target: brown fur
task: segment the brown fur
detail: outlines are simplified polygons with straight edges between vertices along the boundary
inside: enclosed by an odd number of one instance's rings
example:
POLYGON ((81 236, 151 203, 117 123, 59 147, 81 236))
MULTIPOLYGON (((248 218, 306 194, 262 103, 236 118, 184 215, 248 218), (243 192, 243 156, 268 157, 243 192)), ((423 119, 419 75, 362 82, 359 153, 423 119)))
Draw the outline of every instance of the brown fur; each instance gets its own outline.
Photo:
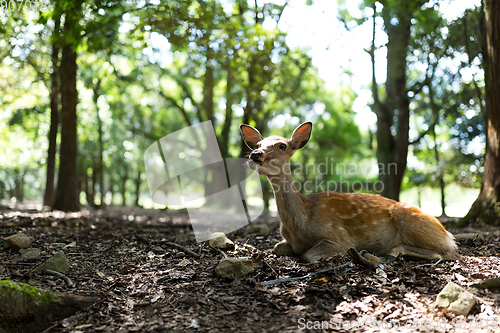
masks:
POLYGON ((376 195, 360 193, 317 193, 306 196, 299 193, 293 184, 289 162, 291 156, 306 145, 311 135, 312 123, 308 122, 297 127, 290 140, 277 136, 272 136, 264 139, 256 129, 247 125, 241 125, 241 132, 246 144, 253 150, 248 165, 259 173, 267 176, 273 187, 281 221, 280 231, 284 240, 275 246, 274 251, 277 255, 301 255, 304 261, 310 262, 344 252, 353 247, 357 250, 365 250, 381 256, 388 255, 394 257, 401 255, 431 259, 459 259, 453 237, 436 218, 421 211, 415 207, 376 195))

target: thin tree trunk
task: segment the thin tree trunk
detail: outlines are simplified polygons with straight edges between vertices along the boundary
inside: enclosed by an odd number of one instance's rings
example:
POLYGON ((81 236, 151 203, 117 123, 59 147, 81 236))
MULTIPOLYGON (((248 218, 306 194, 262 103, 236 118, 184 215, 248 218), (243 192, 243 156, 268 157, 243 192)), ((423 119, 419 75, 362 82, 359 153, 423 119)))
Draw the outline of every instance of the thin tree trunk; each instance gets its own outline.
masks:
POLYGON ((99 174, 99 190, 101 201, 100 205, 103 206, 104 204, 105 191, 104 184, 104 172, 103 153, 104 149, 103 144, 103 136, 102 121, 99 114, 98 99, 100 95, 100 79, 94 87, 93 92, 94 102, 96 109, 96 118, 98 126, 98 138, 99 146, 98 165, 97 169, 99 174))
POLYGON ((23 202, 24 196, 24 176, 25 172, 22 170, 17 169, 16 171, 15 182, 15 188, 14 195, 16 198, 16 204, 21 203, 23 202))
POLYGON ((446 206, 445 199, 445 188, 444 177, 443 173, 444 171, 441 165, 437 140, 435 130, 435 126, 432 127, 432 132, 434 140, 434 148, 436 163, 436 165, 438 169, 438 178, 441 196, 441 205, 442 213, 440 217, 447 217, 445 210, 446 206))
MULTIPOLYGON (((62 48, 62 52, 60 69, 61 77, 61 130, 60 163, 58 181, 54 204, 52 208, 65 211, 80 211, 78 196, 77 177, 77 115, 76 111, 78 96, 76 84, 77 68, 77 54, 76 50, 77 46, 72 39, 68 38, 62 48)), ((80 38, 80 29, 77 28, 81 13, 81 1, 75 1, 66 7, 64 28, 66 35, 72 35, 76 38, 80 38)))
POLYGON ((233 99, 232 88, 234 84, 234 77, 233 70, 231 66, 231 62, 232 61, 228 60, 226 66, 227 83, 226 84, 226 103, 225 118, 223 126, 221 131, 219 143, 220 143, 221 154, 223 158, 229 157, 229 140, 230 128, 232 123, 233 115, 232 104, 233 106, 233 99))
POLYGON ((124 173, 122 177, 122 186, 121 190, 122 200, 122 206, 126 206, 126 183, 128 179, 128 168, 126 164, 124 168, 124 173))
MULTIPOLYGON (((51 58, 52 64, 51 82, 50 103, 51 115, 50 122, 50 126, 48 138, 49 143, 47 159, 46 182, 43 204, 46 206, 52 206, 54 199, 55 162, 56 161, 57 141, 57 137, 59 122, 59 64, 58 66, 59 58, 59 52, 58 41, 54 40, 52 42, 52 54, 51 58)), ((55 18, 53 32, 53 36, 57 36, 59 34, 60 22, 60 16, 55 18)))
POLYGON ((135 191, 136 197, 135 202, 135 206, 139 207, 140 193, 141 180, 141 176, 142 172, 138 168, 137 176, 135 180, 135 191))
POLYGON ((115 196, 114 186, 112 182, 112 180, 110 177, 109 182, 109 186, 110 198, 109 205, 113 205, 114 203, 114 194, 115 196))
POLYGON ((96 203, 96 193, 97 195, 96 189, 98 172, 97 168, 93 167, 92 169, 91 184, 91 188, 92 196, 93 200, 91 204, 92 207, 96 207, 98 206, 96 203))
POLYGON ((385 186, 381 194, 395 200, 399 200, 402 180, 406 169, 409 138, 409 100, 407 94, 406 81, 407 55, 411 31, 411 18, 408 12, 402 7, 398 7, 399 13, 393 13, 390 8, 384 6, 382 15, 389 40, 387 46, 387 66, 386 97, 383 106, 378 109, 378 117, 377 144, 377 155, 379 166, 379 179, 383 181, 385 186), (397 25, 392 24, 393 17, 398 19, 397 25), (393 118, 397 118, 397 124, 393 123, 393 118))
POLYGON ((92 207, 96 206, 95 205, 95 201, 93 183, 91 177, 89 177, 88 172, 88 170, 86 170, 84 174, 85 191, 86 195, 87 204, 92 207))

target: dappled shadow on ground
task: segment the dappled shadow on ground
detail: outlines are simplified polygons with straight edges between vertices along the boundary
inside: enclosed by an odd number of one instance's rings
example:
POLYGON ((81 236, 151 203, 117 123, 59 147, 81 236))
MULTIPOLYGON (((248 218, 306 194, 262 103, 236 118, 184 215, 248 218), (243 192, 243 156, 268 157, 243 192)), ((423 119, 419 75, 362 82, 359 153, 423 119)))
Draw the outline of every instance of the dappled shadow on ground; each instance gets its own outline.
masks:
POLYGON ((464 257, 463 261, 438 262, 399 260, 386 264, 383 271, 375 271, 353 265, 296 281, 279 283, 264 289, 259 283, 275 279, 302 276, 325 268, 338 266, 351 261, 347 255, 341 255, 309 265, 301 264, 295 257, 277 257, 269 252, 280 237, 277 228, 279 220, 272 217, 259 221, 270 225, 270 235, 247 234, 243 228, 227 236, 236 243, 236 249, 224 252, 210 248, 207 243, 195 243, 186 211, 148 210, 109 207, 105 210, 73 213, 7 210, 0 210, 0 237, 5 237, 22 231, 32 238, 33 247, 39 248, 43 254, 38 263, 14 263, 16 252, 10 249, 0 251, 0 279, 8 278, 42 288, 66 293, 95 294, 101 296, 101 301, 73 316, 54 324, 50 332, 174 331, 219 332, 308 331, 352 331, 351 325, 363 325, 360 330, 386 328, 391 324, 412 330, 419 328, 434 330, 437 324, 452 331, 454 325, 464 328, 482 325, 485 331, 494 330, 499 317, 500 296, 497 290, 469 288, 480 280, 500 276, 500 233, 493 229, 477 229, 485 233, 482 239, 459 241, 459 251, 464 257), (450 280, 478 295, 478 301, 467 317, 455 317, 434 307, 436 296, 450 280), (73 289, 54 276, 28 275, 30 270, 62 248, 72 265, 68 275, 77 284, 73 289), (232 257, 251 257, 256 271, 240 279, 222 280, 213 274, 213 269, 224 256, 232 257), (197 253, 199 257, 189 255, 178 249, 166 246, 166 241, 175 242, 197 253))

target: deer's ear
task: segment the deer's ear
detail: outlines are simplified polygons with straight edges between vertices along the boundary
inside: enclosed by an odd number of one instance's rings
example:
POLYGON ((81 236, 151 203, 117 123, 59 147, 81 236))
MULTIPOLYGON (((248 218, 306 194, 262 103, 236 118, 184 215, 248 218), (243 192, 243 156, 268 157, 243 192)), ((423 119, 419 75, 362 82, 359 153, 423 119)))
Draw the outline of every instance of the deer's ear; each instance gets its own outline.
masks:
POLYGON ((255 149, 258 142, 259 142, 264 139, 263 138, 259 131, 253 127, 245 124, 241 124, 243 125, 240 125, 240 130, 245 143, 251 150, 255 149))
POLYGON ((312 122, 305 122, 297 127, 294 131, 292 135, 292 137, 290 141, 292 146, 292 149, 296 150, 301 149, 307 144, 310 138, 312 130, 312 122))

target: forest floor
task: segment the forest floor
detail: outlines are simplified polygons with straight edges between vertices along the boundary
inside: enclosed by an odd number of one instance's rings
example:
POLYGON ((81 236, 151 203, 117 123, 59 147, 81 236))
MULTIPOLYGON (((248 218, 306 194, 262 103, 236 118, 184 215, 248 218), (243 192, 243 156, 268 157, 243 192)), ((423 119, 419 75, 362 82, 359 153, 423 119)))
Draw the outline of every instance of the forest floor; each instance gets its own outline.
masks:
MULTIPOLYGON (((212 332, 353 331, 352 326, 360 326, 354 331, 385 331, 392 325, 400 327, 399 331, 481 331, 500 331, 500 295, 498 289, 476 289, 471 286, 485 279, 500 277, 500 232, 490 227, 469 227, 466 232, 476 231, 483 234, 484 238, 457 242, 464 260, 435 262, 399 259, 385 264, 384 270, 374 271, 354 264, 294 281, 280 283, 264 288, 261 283, 274 279, 304 276, 310 273, 348 263, 351 259, 346 255, 340 255, 310 265, 302 264, 296 257, 277 257, 269 251, 280 238, 278 228, 279 220, 274 216, 258 222, 268 224, 271 231, 268 235, 247 234, 244 228, 227 235, 236 245, 235 249, 227 251, 213 250, 206 242, 196 243, 186 211, 154 210, 109 207, 104 210, 70 213, 4 209, 0 211, 0 238, 21 232, 32 238, 32 246, 41 249, 42 256, 37 263, 14 263, 16 252, 10 249, 0 250, 0 279, 10 279, 58 292, 100 296, 100 301, 73 316, 56 322, 48 332, 167 332, 172 331, 195 332, 212 332), (435 307, 436 296, 450 280, 478 296, 476 304, 467 316, 456 317, 435 307), (28 275, 32 268, 63 249, 72 267, 67 275, 75 282, 75 287, 69 287, 59 278, 47 275, 28 275), (255 267, 254 272, 240 279, 222 280, 212 270, 225 255, 229 257, 250 257, 255 267), (175 242, 199 254, 197 258, 165 245, 167 241, 175 242)), ((465 232, 452 229, 453 234, 465 232)))

